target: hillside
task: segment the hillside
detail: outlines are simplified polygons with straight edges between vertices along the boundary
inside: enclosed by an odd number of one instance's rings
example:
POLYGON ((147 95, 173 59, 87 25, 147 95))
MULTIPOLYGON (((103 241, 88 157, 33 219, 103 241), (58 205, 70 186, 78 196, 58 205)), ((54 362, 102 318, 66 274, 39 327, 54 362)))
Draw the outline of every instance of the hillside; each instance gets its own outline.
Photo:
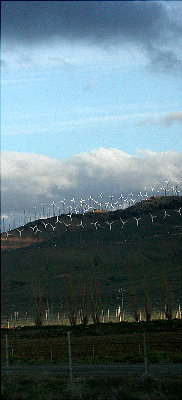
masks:
POLYGON ((74 214, 70 217, 63 215, 45 220, 38 220, 18 229, 22 229, 21 238, 18 230, 12 230, 7 238, 5 233, 1 234, 2 252, 2 315, 10 317, 17 310, 22 318, 26 312, 32 315, 34 307, 33 289, 35 282, 39 282, 43 294, 44 310, 50 305, 53 314, 67 312, 69 300, 70 284, 72 293, 72 301, 80 307, 78 296, 83 288, 89 293, 94 286, 99 294, 99 304, 102 309, 115 309, 121 302, 120 288, 125 288, 125 310, 131 313, 134 301, 142 309, 146 290, 149 295, 152 309, 159 310, 164 310, 164 300, 167 292, 174 309, 177 309, 180 297, 181 267, 181 245, 182 217, 181 213, 182 197, 169 197, 151 198, 126 209, 105 213, 101 212, 89 213, 84 215, 74 214), (50 223, 45 228, 45 223, 50 223))

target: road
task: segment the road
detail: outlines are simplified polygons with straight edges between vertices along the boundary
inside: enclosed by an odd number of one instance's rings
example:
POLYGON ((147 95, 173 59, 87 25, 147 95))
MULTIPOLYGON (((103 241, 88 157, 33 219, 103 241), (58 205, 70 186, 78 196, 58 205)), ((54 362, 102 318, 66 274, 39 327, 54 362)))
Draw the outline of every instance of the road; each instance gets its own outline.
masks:
MULTIPOLYGON (((72 370, 73 376, 78 376, 82 375, 91 376, 110 376, 114 375, 121 376, 135 375, 141 376, 145 372, 143 363, 139 364, 86 364, 88 365, 80 364, 76 364, 72 366, 72 370)), ((10 374, 17 375, 59 375, 66 376, 70 374, 69 365, 34 365, 23 364, 19 365, 12 365, 8 370, 10 374)), ((149 364, 148 368, 148 372, 152 375, 161 376, 182 376, 182 364, 149 364)), ((1 366, 1 374, 6 374, 7 370, 5 366, 1 366)))

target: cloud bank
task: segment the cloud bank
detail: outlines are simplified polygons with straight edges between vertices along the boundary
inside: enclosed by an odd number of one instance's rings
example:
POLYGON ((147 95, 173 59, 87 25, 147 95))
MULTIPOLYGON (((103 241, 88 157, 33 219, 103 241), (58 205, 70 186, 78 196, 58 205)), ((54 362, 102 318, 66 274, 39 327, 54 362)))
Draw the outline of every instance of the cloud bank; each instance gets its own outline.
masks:
POLYGON ((143 151, 138 156, 133 156, 116 149, 112 149, 98 148, 98 149, 85 153, 78 154, 64 161, 55 160, 41 155, 25 153, 9 152, 2 153, 2 181, 1 185, 2 199, 2 211, 5 213, 32 209, 35 205, 40 207, 40 204, 44 202, 50 205, 53 200, 59 205, 62 199, 70 199, 74 196, 75 198, 87 200, 90 195, 95 196, 102 192, 108 198, 111 193, 117 196, 121 194, 126 195, 132 190, 138 193, 146 186, 150 191, 157 179, 163 186, 166 179, 169 180, 172 186, 176 180, 180 181, 182 174, 182 154, 170 151, 168 152, 159 153, 148 151, 143 151))
POLYGON ((65 1, 36 1, 32 2, 24 1, 6 1, 2 3, 2 41, 6 43, 7 48, 11 49, 18 46, 27 46, 46 45, 50 47, 54 43, 82 43, 88 46, 95 45, 106 49, 116 47, 121 48, 130 44, 147 53, 151 61, 152 68, 163 69, 167 70, 180 65, 181 56, 176 47, 180 47, 181 41, 182 25, 180 16, 182 12, 181 2, 131 1, 65 1))

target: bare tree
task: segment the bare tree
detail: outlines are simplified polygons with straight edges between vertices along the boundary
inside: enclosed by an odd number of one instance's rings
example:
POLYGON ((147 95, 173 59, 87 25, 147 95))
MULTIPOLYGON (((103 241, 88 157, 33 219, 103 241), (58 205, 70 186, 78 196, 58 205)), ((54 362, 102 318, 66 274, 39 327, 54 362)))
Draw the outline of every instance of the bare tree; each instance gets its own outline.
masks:
POLYGON ((93 278, 92 282, 91 295, 91 313, 92 319, 94 323, 100 323, 101 306, 100 301, 100 293, 99 288, 94 278, 93 278))
POLYGON ((169 282, 166 277, 165 277, 163 281, 162 296, 163 297, 164 309, 165 315, 168 321, 171 321, 172 319, 172 301, 171 288, 169 282))
POLYGON ((151 320, 151 300, 149 292, 148 284, 146 276, 143 278, 142 289, 143 287, 144 302, 144 306, 146 322, 150 322, 151 320))
POLYGON ((77 291, 74 285, 73 284, 71 276, 69 276, 67 286, 67 292, 66 299, 68 310, 68 315, 69 321, 71 325, 76 325, 77 321, 78 313, 78 307, 79 301, 77 291))
POLYGON ((32 283, 33 283, 33 292, 35 308, 35 325, 38 327, 43 325, 43 293, 42 286, 39 279, 35 278, 32 283))
POLYGON ((80 313, 81 323, 85 325, 87 325, 89 320, 90 308, 90 291, 88 285, 88 283, 84 281, 82 281, 80 285, 80 289, 79 302, 80 313))
POLYGON ((139 302, 138 294, 136 290, 136 288, 132 287, 131 286, 130 290, 128 290, 130 297, 131 307, 132 314, 134 318, 135 321, 138 322, 140 321, 140 317, 139 302))

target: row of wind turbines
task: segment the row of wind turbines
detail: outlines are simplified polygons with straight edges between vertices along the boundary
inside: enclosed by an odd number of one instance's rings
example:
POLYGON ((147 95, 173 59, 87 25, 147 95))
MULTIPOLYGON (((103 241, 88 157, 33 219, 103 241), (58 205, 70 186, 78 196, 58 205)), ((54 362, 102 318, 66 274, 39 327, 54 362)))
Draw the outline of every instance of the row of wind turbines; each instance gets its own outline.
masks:
MULTIPOLYGON (((92 222, 87 223, 87 225, 84 225, 82 218, 78 224, 72 223, 73 219, 76 215, 70 213, 63 216, 56 216, 56 219, 54 221, 54 225, 50 222, 45 222, 45 220, 41 219, 34 225, 27 224, 26 229, 30 229, 33 235, 37 235, 45 231, 50 230, 54 234, 58 227, 58 224, 62 224, 65 228, 65 231, 68 232, 71 225, 75 227, 81 228, 81 230, 87 230, 91 224, 96 232, 99 228, 104 229, 108 228, 109 231, 111 231, 114 223, 118 220, 111 220, 113 221, 107 220, 100 224, 99 220, 92 222), (70 222, 65 221, 65 216, 69 218, 70 222)), ((120 216, 119 221, 121 224, 121 229, 124 229, 125 225, 133 218, 136 222, 136 228, 140 225, 142 220, 142 216, 138 217, 133 216, 129 219, 123 220, 120 216)), ((175 212, 182 216, 182 207, 176 210, 170 210, 170 215, 164 208, 161 218, 164 220, 170 217, 172 212, 175 212)), ((150 217, 151 223, 154 224, 155 219, 160 217, 159 215, 155 215, 148 213, 150 217)), ((25 229, 24 228, 20 229, 16 228, 15 231, 17 231, 21 240, 22 237, 22 233, 25 229)), ((8 230, 5 234, 7 239, 13 234, 8 230)), ((75 222, 78 222, 77 218, 75 222)))
MULTIPOLYGON (((125 196, 122 194, 116 195, 110 194, 109 196, 105 196, 101 193, 94 197, 90 194, 88 199, 79 198, 77 201, 75 197, 68 199, 64 198, 55 202, 49 203, 44 202, 39 205, 35 205, 32 210, 24 210, 20 215, 17 222, 17 216, 11 214, 8 218, 2 217, 1 220, 1 232, 6 232, 7 236, 12 229, 17 229, 21 237, 22 230, 18 229, 19 227, 24 226, 29 222, 40 220, 44 220, 53 217, 58 217, 63 214, 68 215, 79 214, 83 215, 88 212, 94 212, 94 210, 107 211, 123 210, 143 200, 146 200, 152 196, 179 196, 180 192, 179 187, 179 182, 175 180, 175 184, 172 186, 169 185, 169 180, 165 180, 164 184, 160 184, 157 180, 149 190, 145 187, 138 194, 131 191, 125 196)), ((137 225, 140 221, 136 221, 137 225)), ((110 224, 110 231, 112 228, 110 224)))

